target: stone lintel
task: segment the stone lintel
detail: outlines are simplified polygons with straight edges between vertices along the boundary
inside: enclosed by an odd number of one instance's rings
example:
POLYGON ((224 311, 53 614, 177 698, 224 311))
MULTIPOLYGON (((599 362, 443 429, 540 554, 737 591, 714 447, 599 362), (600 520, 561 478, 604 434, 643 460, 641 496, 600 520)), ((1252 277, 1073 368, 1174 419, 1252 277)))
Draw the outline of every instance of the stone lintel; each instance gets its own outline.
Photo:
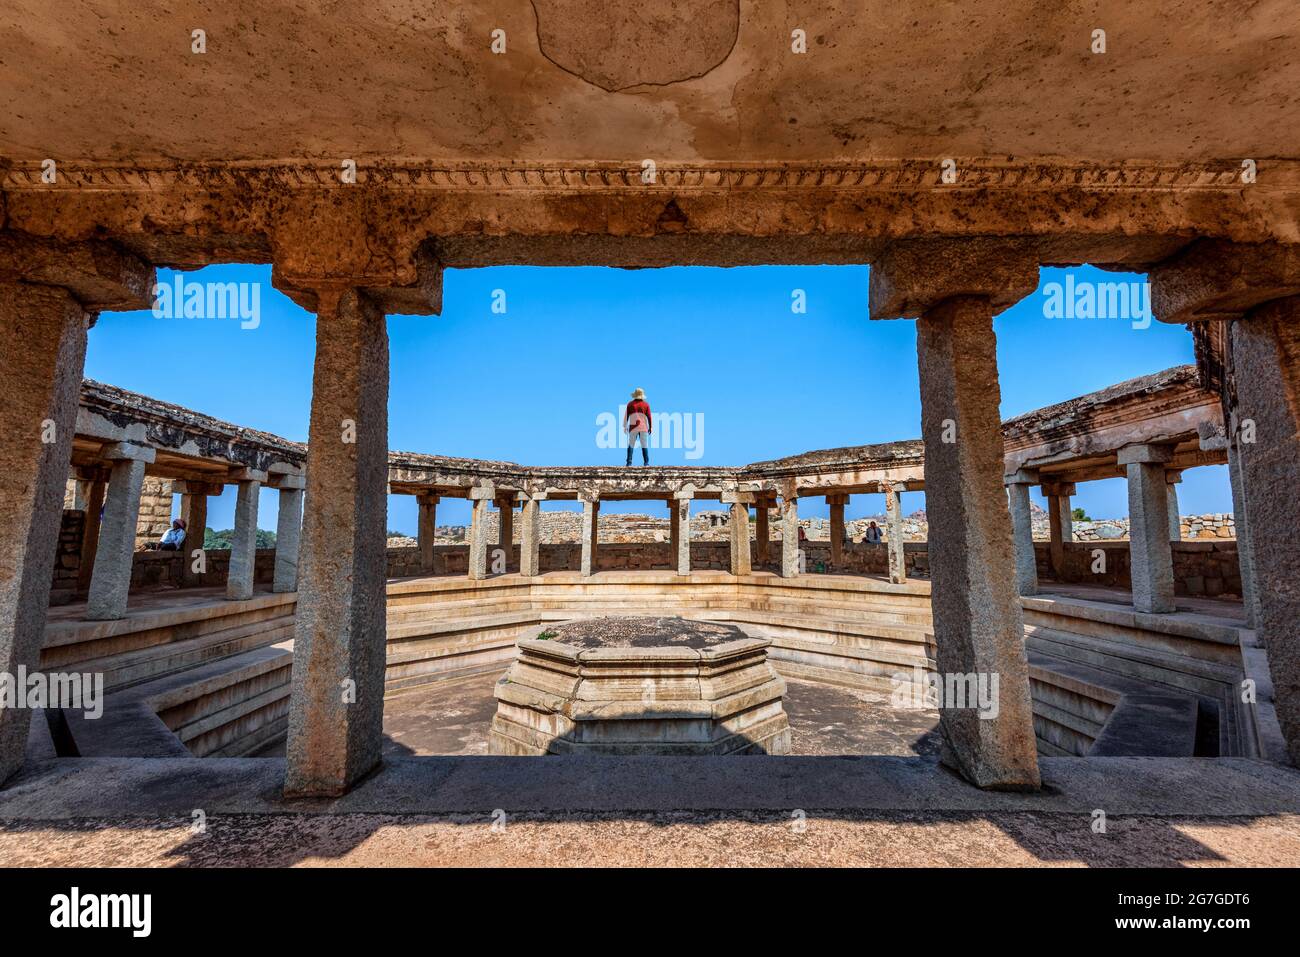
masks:
POLYGON ((200 482, 192 480, 172 481, 172 491, 177 494, 200 496, 220 496, 224 491, 224 484, 217 482, 200 482))
POLYGON ((1015 473, 1004 475, 1004 485, 1036 485, 1040 483, 1040 478, 1038 470, 1034 469, 1019 469, 1015 473))
POLYGON ((949 298, 977 297, 989 300, 995 313, 1012 305, 1035 291, 1038 286, 1039 257, 1031 242, 1020 239, 961 238, 912 240, 893 243, 871 267, 869 301, 871 319, 918 318, 924 310, 949 298))
POLYGON ((1071 482, 1059 482, 1055 483, 1047 482, 1042 482, 1040 491, 1046 496, 1057 497, 1068 497, 1073 496, 1076 492, 1076 484, 1071 482))
POLYGON ((744 504, 749 505, 755 503, 756 497, 754 493, 744 492, 734 492, 724 491, 721 495, 720 500, 722 504, 744 504))
POLYGON ((228 474, 228 481, 233 482, 256 482, 262 484, 266 484, 269 477, 268 472, 261 470, 246 468, 232 469, 228 474))
POLYGON ((65 242, 20 236, 0 230, 0 282, 12 281, 65 288, 74 299, 90 312, 143 309, 152 307, 155 269, 118 245, 105 241, 65 242))
POLYGON ((1273 243, 1246 244, 1206 239, 1196 243, 1169 259, 1151 268, 1149 272, 1152 312, 1157 319, 1166 323, 1181 324, 1205 320, 1226 320, 1236 318, 1255 307, 1269 301, 1300 294, 1300 245, 1273 243))
POLYGON ((1118 465, 1125 466, 1135 463, 1164 464, 1173 460, 1173 448, 1164 445, 1136 444, 1123 447, 1118 451, 1117 458, 1118 465))
POLYGON ((156 451, 153 447, 125 442, 118 442, 106 446, 102 449, 100 454, 103 459, 111 461, 134 460, 152 464, 156 458, 156 451))

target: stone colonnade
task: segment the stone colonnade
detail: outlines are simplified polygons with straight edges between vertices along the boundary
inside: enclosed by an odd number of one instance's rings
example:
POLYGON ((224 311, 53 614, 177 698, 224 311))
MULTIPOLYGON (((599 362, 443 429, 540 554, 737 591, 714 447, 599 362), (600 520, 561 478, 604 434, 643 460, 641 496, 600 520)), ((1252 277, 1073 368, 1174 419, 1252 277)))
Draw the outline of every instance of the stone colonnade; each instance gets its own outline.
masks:
MULTIPOLYGON (((1037 788, 1039 780, 1031 712, 1013 534, 1023 523, 1006 504, 993 315, 1037 287, 1037 263, 1016 245, 970 241, 896 243, 871 271, 871 315, 916 318, 931 548, 932 602, 938 674, 990 680, 997 698, 996 715, 946 697, 940 704, 944 761, 980 787, 1037 788)), ((285 789, 289 795, 328 795, 343 792, 379 763, 382 734, 385 622, 388 348, 384 311, 365 289, 331 282, 309 292, 318 316, 285 789)), ((1300 760, 1300 537, 1295 534, 1294 494, 1300 461, 1296 408, 1300 408, 1300 254, 1253 249, 1210 256, 1201 247, 1152 273, 1157 316, 1232 321, 1232 431, 1258 606, 1257 623, 1270 651, 1280 719, 1294 759, 1300 760), (1272 257, 1258 282, 1252 273, 1261 255, 1272 257)), ((0 427, 10 439, 0 456, 0 570, 6 583, 0 604, 0 668, 37 667, 88 323, 98 308, 139 308, 151 283, 150 271, 117 249, 107 251, 13 278, 19 257, 5 255, 0 276, 0 341, 24 343, 0 353, 0 367, 8 379, 29 385, 0 408, 0 427), (76 266, 95 272, 94 282, 79 284, 76 266), (105 286, 127 291, 104 299, 105 286)), ((1152 584, 1141 600, 1159 608, 1169 535, 1165 452, 1156 446, 1135 446, 1120 453, 1130 481, 1143 569, 1135 576, 1152 584)), ((114 448, 106 501, 116 504, 112 529, 106 512, 95 566, 121 556, 120 521, 147 463, 148 450, 127 442, 114 448)), ((784 576, 798 573, 797 488, 778 482, 784 576)), ((0 781, 20 765, 28 713, 0 710, 0 781)), ((471 535, 471 577, 485 575, 485 523, 481 520, 494 489, 471 490, 478 532, 471 535)), ((593 569, 599 497, 584 498, 583 571, 593 569)), ((688 499, 673 496, 680 571, 689 571, 688 499)), ((97 611, 113 612, 118 595, 110 563, 92 592, 97 611)), ((241 476, 241 513, 250 516, 261 477, 252 471, 241 476)), ((252 537, 246 517, 241 552, 252 537)), ((231 586, 242 591, 246 577, 241 571, 231 586)))

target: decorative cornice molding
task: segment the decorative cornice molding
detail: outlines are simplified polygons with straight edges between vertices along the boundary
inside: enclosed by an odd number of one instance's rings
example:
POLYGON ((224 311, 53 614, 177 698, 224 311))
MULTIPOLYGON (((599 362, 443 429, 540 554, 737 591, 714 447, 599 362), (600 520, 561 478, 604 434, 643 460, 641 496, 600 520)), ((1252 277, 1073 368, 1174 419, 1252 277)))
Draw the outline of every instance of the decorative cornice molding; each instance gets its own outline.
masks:
MULTIPOLYGON (((945 185, 939 159, 842 163, 661 164, 652 183, 643 182, 641 164, 473 164, 357 161, 356 184, 341 181, 342 165, 283 161, 155 165, 59 163, 56 183, 44 184, 39 161, 0 162, 0 188, 7 190, 77 190, 152 191, 172 188, 219 189, 242 187, 286 189, 379 188, 401 190, 554 190, 573 191, 630 190, 635 192, 752 189, 943 190, 995 189, 1182 190, 1227 190, 1243 188, 1240 166, 1231 161, 1204 163, 1129 162, 1104 164, 1041 160, 956 159, 957 182, 945 185)), ((1255 188, 1300 188, 1300 161, 1261 161, 1255 188)))

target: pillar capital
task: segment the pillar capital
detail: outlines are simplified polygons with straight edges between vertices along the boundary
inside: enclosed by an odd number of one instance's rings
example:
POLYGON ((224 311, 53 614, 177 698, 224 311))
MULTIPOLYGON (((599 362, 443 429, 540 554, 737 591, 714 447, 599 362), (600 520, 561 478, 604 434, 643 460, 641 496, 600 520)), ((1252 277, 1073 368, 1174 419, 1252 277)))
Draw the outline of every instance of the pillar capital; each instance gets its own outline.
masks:
POLYGON ((189 480, 180 480, 172 482, 172 491, 177 494, 196 496, 220 496, 224 490, 224 485, 220 483, 212 483, 189 480))
POLYGON ((126 442, 117 442, 105 446, 101 451, 101 457, 110 461, 139 461, 149 464, 154 462, 156 457, 156 450, 149 446, 126 442))
POLYGON ((1117 456, 1117 461, 1120 466, 1126 466, 1132 464, 1164 464, 1173 460, 1173 450, 1170 446, 1147 444, 1135 444, 1126 446, 1120 449, 1117 456))
POLYGON ((145 309, 152 306, 155 269, 117 245, 105 241, 61 242, 0 231, 0 282, 18 282, 64 288, 87 312, 145 309))
POLYGON ((1236 318, 1266 302, 1300 294, 1300 245, 1272 243, 1246 244, 1207 239, 1195 243, 1149 270, 1152 311, 1155 317, 1166 323, 1181 324, 1206 320, 1226 320, 1236 318))
POLYGON ((295 490, 304 490, 306 486, 306 475, 271 473, 267 480, 271 486, 282 491, 295 490))
POLYGON ((228 474, 228 480, 231 482, 243 483, 244 482, 256 482, 260 484, 266 484, 269 476, 267 471, 248 468, 240 468, 238 469, 232 469, 228 474))
POLYGON ((491 484, 483 486, 475 486, 468 489, 466 497, 471 501, 490 501, 495 499, 497 494, 495 487, 491 484))
POLYGON ((1039 472, 1035 469, 1020 469, 1013 473, 1004 475, 1003 485, 1035 485, 1039 484, 1040 480, 1039 472))
POLYGON ((963 297, 978 297, 988 299, 996 313, 1034 292, 1038 286, 1038 257, 1034 246, 1026 240, 978 238, 912 240, 891 244, 877 261, 872 263, 870 274, 870 314, 872 319, 918 318, 923 311, 947 299, 963 297))
POLYGON ((846 505, 849 497, 847 493, 829 493, 825 496, 825 500, 828 505, 846 505))
POLYGON ((1181 483, 1182 469, 1165 469, 1165 478, 1166 484, 1172 485, 1181 483))
POLYGON ((721 504, 739 504, 750 505, 755 503, 756 499, 755 494, 751 492, 739 492, 725 491, 721 493, 721 504))
POLYGON ((318 201, 314 195, 293 198, 276 220, 272 241, 272 286, 309 311, 319 311, 324 300, 343 291, 353 290, 370 300, 385 314, 436 315, 442 309, 443 267, 429 242, 398 235, 395 231, 375 228, 369 220, 369 211, 358 205, 318 201))

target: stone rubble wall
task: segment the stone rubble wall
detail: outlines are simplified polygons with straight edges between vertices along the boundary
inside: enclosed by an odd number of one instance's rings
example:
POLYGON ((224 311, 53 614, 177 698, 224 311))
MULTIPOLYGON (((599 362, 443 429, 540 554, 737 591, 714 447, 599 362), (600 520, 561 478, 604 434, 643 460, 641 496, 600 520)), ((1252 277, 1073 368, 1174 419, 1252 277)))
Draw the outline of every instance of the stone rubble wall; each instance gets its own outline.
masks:
MULTIPOLYGON (((1241 585, 1236 540, 1200 540, 1171 543, 1176 595, 1194 597, 1241 597, 1241 585)), ((1128 542, 1066 542, 1064 549, 1065 566, 1062 578, 1065 582, 1131 589, 1130 553, 1128 542)), ((1050 544, 1034 543, 1040 582, 1055 581, 1050 565, 1050 544)))
POLYGON ((139 551, 148 543, 159 541, 171 526, 173 499, 172 484, 171 480, 146 477, 143 484, 137 523, 135 550, 139 551))

